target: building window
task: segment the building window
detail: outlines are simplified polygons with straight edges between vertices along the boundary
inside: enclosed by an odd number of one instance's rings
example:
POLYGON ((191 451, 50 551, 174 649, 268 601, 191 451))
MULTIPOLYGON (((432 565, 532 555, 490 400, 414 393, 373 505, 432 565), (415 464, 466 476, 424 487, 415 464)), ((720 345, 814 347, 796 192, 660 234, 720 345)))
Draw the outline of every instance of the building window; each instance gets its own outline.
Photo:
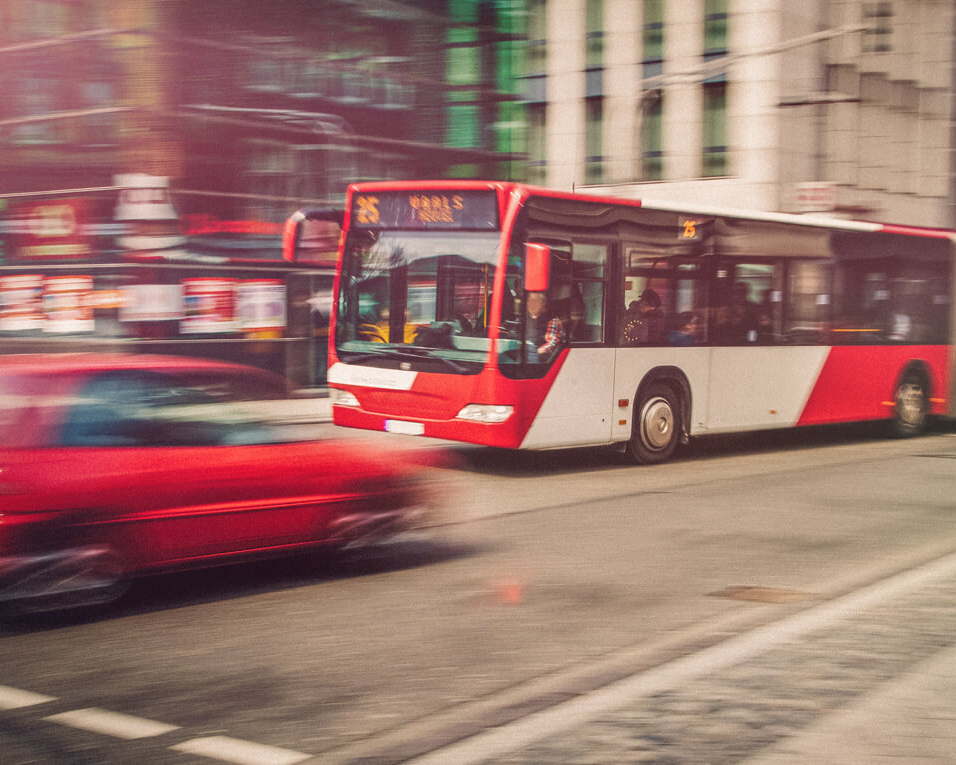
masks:
POLYGON ((528 0, 527 30, 527 75, 542 75, 546 72, 547 62, 547 50, 546 46, 547 32, 547 6, 545 0, 528 0))
POLYGON ((644 180, 663 180, 663 96, 660 91, 648 91, 645 95, 642 105, 641 144, 641 175, 644 180))
POLYGON ((603 18, 603 0, 587 0, 586 27, 586 67, 585 71, 586 81, 586 98, 602 97, 603 93, 603 49, 604 45, 603 18))
POLYGON ((704 87, 703 162, 703 176, 708 177, 727 175, 726 114, 727 90, 726 82, 706 83, 704 87))
POLYGON ((603 0, 587 0, 586 15, 586 69, 603 68, 603 0))
MULTIPOLYGON (((726 72, 719 72, 706 80, 703 85, 703 152, 702 173, 704 177, 722 176, 727 174, 728 167, 727 156, 727 89, 726 72)), ((728 23, 727 0, 705 0, 704 58, 705 62, 715 61, 727 55, 728 23)))
MULTIPOLYGON (((19 115, 26 118, 47 116, 57 111, 60 104, 57 99, 60 83, 52 78, 38 75, 22 77, 19 83, 18 106, 19 115)), ((35 121, 16 126, 11 130, 12 142, 19 144, 37 144, 54 143, 58 141, 55 121, 35 121)))
POLYGON ((728 27, 728 14, 727 10, 728 0, 705 0, 705 16, 704 43, 705 57, 713 54, 726 55, 727 49, 728 27))
POLYGON ((643 61, 645 65, 651 62, 662 62, 663 58, 664 27, 663 0, 644 0, 642 46, 643 61))
POLYGON ((527 122, 526 142, 527 168, 526 178, 529 183, 544 185, 546 181, 546 155, 547 47, 546 42, 547 32, 546 25, 547 21, 545 0, 528 0, 526 76, 524 86, 524 97, 527 104, 525 114, 527 122))
POLYGON ((528 158, 527 179, 529 183, 544 185, 546 181, 546 106, 543 102, 528 105, 526 113, 528 122, 527 141, 527 154, 528 158))
POLYGON ((862 36, 862 46, 863 52, 888 52, 892 50, 891 40, 893 11, 891 2, 870 2, 863 5, 863 23, 865 27, 862 36))
POLYGON ((602 154, 603 136, 603 98, 588 98, 586 102, 586 123, 585 127, 586 159, 585 175, 587 184, 596 184, 604 181, 604 159, 602 154))
POLYGON ((585 117, 585 146, 586 156, 585 179, 588 184, 602 183, 604 179, 603 137, 603 0, 587 0, 586 11, 586 26, 585 117))
POLYGON ((480 80, 482 73, 480 44, 477 31, 477 8, 471 3, 456 2, 450 5, 450 12, 454 25, 447 32, 446 65, 446 81, 449 87, 446 98, 446 129, 445 142, 447 146, 463 148, 480 146, 479 126, 480 114, 480 80))
POLYGON ((640 103, 641 109, 641 177, 645 180, 662 180, 663 173, 663 91, 648 80, 663 74, 663 49, 664 35, 663 0, 644 0, 644 8, 642 39, 642 67, 643 91, 640 103))

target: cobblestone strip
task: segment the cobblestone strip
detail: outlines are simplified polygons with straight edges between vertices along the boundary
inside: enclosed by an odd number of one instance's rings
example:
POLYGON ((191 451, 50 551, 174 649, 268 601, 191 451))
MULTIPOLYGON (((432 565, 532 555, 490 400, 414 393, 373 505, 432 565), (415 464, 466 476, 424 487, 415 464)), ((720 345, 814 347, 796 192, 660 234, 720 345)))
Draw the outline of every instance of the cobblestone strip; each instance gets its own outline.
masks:
POLYGON ((610 765, 614 763, 704 764, 737 763, 794 734, 902 674, 924 660, 956 645, 956 581, 945 581, 918 588, 912 592, 881 603, 740 663, 667 690, 649 695, 554 738, 516 752, 497 756, 490 761, 512 765, 548 762, 575 765, 610 765))

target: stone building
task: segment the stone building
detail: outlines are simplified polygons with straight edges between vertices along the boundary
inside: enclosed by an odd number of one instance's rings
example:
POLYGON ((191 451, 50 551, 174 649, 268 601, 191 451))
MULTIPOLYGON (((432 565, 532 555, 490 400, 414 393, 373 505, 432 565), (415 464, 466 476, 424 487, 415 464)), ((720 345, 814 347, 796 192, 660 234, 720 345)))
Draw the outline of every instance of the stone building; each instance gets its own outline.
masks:
POLYGON ((796 212, 818 212, 927 226, 956 227, 953 184, 954 36, 956 6, 948 0, 811 0, 803 4, 777 0, 530 0, 529 67, 525 90, 528 100, 530 176, 545 185, 686 203, 796 212))

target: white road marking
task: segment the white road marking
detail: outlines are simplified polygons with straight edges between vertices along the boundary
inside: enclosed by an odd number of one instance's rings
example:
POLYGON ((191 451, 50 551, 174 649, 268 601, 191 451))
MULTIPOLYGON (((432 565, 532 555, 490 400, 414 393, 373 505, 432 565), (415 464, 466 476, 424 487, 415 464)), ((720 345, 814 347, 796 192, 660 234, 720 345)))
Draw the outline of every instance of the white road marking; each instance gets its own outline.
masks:
POLYGON ((563 731, 570 730, 635 700, 726 667, 741 663, 788 641, 793 641, 814 630, 828 626, 867 607, 922 585, 956 576, 956 553, 936 560, 831 601, 795 614, 782 620, 751 631, 711 647, 625 679, 511 723, 488 730, 408 761, 405 765, 470 765, 489 761, 500 755, 529 746, 563 731))
POLYGON ((311 758, 313 756, 292 750, 249 742, 225 736, 214 736, 194 739, 175 745, 169 748, 185 753, 203 756, 239 765, 292 765, 311 758))
POLYGON ((43 719, 76 728, 129 740, 151 737, 161 735, 179 729, 179 726, 170 725, 139 717, 93 708, 87 708, 53 715, 43 719))
POLYGON ((11 710, 40 704, 55 700, 55 697, 47 696, 6 686, 0 686, 0 710, 11 710))

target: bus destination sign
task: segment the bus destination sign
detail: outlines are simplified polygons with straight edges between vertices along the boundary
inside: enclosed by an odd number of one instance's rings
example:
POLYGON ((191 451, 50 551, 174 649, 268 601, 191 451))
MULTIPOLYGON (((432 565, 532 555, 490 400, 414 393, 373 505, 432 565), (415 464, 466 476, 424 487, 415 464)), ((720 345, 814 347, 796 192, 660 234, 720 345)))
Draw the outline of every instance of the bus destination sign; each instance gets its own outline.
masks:
POLYGON ((351 215, 352 226, 370 228, 494 230, 498 228, 497 196, 493 191, 455 190, 391 191, 356 194, 353 200, 351 215))

